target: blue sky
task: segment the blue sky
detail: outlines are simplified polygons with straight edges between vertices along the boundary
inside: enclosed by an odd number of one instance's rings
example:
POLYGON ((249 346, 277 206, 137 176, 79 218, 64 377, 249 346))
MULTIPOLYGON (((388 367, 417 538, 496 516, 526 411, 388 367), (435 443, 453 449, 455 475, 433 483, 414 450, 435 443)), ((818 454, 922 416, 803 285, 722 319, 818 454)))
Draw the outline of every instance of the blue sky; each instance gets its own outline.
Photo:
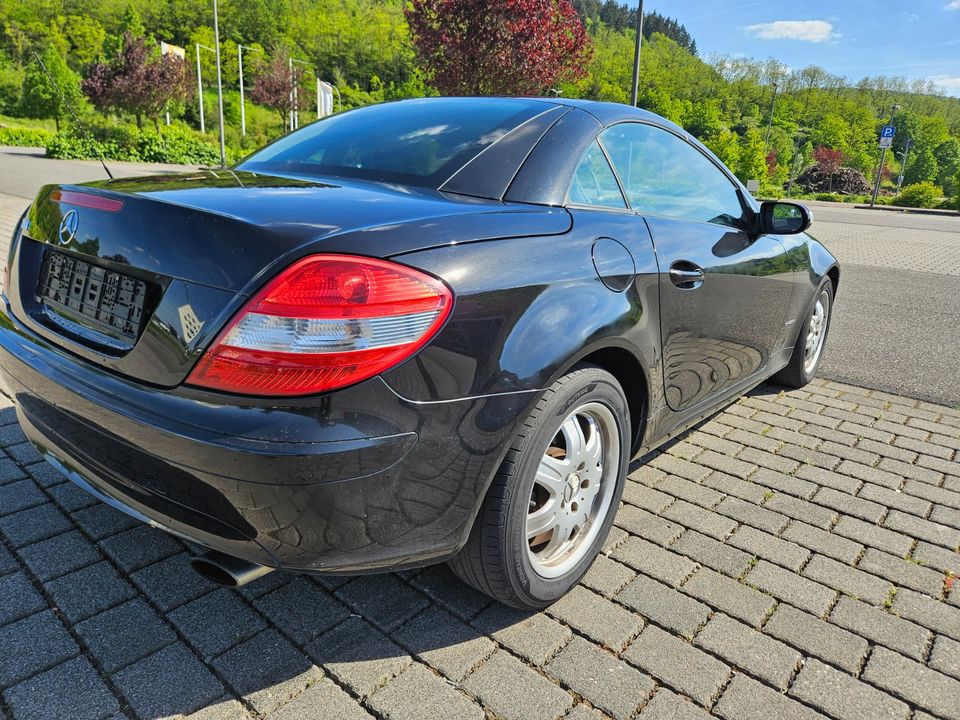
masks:
MULTIPOLYGON (((815 64, 830 72, 857 80, 866 75, 880 74, 933 80, 945 94, 960 96, 960 0, 833 0, 645 0, 645 11, 656 10, 681 21, 696 40, 701 57, 709 58, 713 53, 763 58, 772 56, 794 68, 815 64)), ((624 0, 632 6, 636 0, 624 0)))

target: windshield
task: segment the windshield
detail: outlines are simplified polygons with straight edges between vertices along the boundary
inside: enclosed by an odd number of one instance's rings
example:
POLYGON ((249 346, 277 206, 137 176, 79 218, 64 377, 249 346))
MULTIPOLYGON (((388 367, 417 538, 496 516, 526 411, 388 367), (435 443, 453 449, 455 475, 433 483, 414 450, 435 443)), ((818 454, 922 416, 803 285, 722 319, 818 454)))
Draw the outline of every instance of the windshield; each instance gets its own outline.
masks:
POLYGON ((509 98, 433 98, 373 105, 326 118, 278 140, 248 158, 238 169, 255 172, 292 174, 300 176, 341 176, 412 185, 438 187, 485 148, 519 125, 549 108, 547 104, 532 100, 509 98))

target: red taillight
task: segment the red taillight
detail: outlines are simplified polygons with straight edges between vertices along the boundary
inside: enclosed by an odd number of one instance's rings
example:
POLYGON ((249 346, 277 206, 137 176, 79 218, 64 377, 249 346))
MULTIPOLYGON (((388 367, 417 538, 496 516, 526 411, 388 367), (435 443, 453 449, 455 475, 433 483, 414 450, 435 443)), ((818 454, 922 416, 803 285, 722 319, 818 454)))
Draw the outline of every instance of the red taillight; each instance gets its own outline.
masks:
POLYGON ((189 384, 222 391, 265 396, 305 395, 336 389, 374 376, 409 358, 433 337, 452 309, 452 293, 441 281, 416 270, 390 262, 353 256, 317 255, 302 259, 281 273, 248 302, 206 352, 187 379, 189 384))

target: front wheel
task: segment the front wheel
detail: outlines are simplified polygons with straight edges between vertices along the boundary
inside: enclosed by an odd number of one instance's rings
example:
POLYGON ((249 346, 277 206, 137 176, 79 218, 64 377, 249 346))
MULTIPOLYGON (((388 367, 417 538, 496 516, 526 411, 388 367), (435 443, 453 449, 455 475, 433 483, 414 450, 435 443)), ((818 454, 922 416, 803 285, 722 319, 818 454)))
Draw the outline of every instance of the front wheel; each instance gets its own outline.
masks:
POLYGON ((581 365, 557 381, 542 397, 514 441, 485 498, 466 545, 448 564, 462 580, 505 604, 525 609, 540 609, 552 603, 569 591, 589 568, 604 543, 620 501, 629 458, 630 424, 628 405, 622 389, 614 376, 595 366, 581 365))
POLYGON ((808 384, 816 375, 826 342, 830 324, 834 297, 833 286, 830 278, 825 278, 818 290, 802 326, 789 363, 786 367, 774 376, 774 380, 783 385, 798 388, 808 384))

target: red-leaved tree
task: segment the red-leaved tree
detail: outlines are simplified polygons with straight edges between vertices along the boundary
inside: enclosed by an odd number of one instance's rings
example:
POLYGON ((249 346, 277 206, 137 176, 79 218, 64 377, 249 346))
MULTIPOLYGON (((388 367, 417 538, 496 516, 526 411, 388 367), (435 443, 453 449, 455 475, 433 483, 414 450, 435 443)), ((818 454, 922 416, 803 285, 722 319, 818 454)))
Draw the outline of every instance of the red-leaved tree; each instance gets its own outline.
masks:
POLYGON ((278 112, 282 121, 286 123, 288 114, 293 107, 291 92, 293 87, 297 87, 296 102, 296 110, 304 110, 311 106, 314 97, 312 89, 303 83, 304 67, 298 63, 294 63, 292 69, 289 62, 290 54, 282 48, 277 48, 272 52, 270 61, 262 65, 258 72, 254 85, 250 92, 250 98, 255 102, 271 108, 278 112))
POLYGON ((819 167, 821 172, 829 176, 829 192, 832 192, 832 184, 834 176, 840 169, 845 158, 842 151, 824 146, 819 146, 813 150, 813 158, 819 167))
POLYGON ((135 116, 138 127, 142 127, 143 116, 150 117, 159 132, 159 118, 168 102, 188 99, 192 94, 192 85, 189 81, 185 60, 173 54, 161 55, 148 47, 144 38, 135 36, 128 32, 124 34, 122 50, 110 62, 94 64, 82 86, 83 90, 95 107, 104 112, 116 111, 129 112, 135 116))
POLYGON ((405 13, 419 57, 430 75, 432 85, 446 95, 542 95, 559 81, 572 80, 585 76, 592 49, 581 20, 568 0, 412 0, 406 5, 405 13))

